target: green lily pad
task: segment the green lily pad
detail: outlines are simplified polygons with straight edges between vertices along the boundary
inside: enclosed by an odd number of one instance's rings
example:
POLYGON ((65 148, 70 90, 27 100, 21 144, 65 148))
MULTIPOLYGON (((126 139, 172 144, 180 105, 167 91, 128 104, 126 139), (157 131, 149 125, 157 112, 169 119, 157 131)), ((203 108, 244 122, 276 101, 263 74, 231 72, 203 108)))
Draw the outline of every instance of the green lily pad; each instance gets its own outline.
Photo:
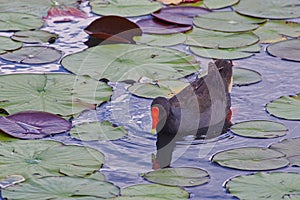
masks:
POLYGON ((279 57, 283 59, 288 60, 296 61, 300 62, 300 40, 298 39, 290 39, 292 40, 287 40, 275 43, 268 46, 267 49, 268 53, 272 54, 271 55, 279 57))
POLYGON ((53 141, 31 140, 19 140, 17 141, 0 143, 0 154, 1 162, 0 166, 1 174, 1 178, 13 174, 23 175, 26 178, 50 176, 62 176, 61 171, 68 171, 70 166, 77 166, 77 176, 84 176, 100 169, 104 161, 104 157, 102 153, 94 149, 82 146, 68 145, 64 145, 61 143, 53 141))
POLYGON ((143 34, 142 36, 138 36, 134 37, 134 40, 139 43, 154 46, 171 46, 179 44, 184 43, 186 39, 186 35, 181 33, 177 34, 163 35, 157 35, 143 34))
POLYGON ((127 187, 121 190, 121 197, 136 197, 144 200, 145 199, 150 198, 149 200, 153 200, 151 198, 158 198, 164 200, 177 200, 188 199, 189 197, 189 193, 182 188, 178 187, 174 187, 156 184, 138 184, 140 185, 135 185, 127 187))
POLYGON ((225 167, 242 170, 271 170, 281 168, 289 165, 289 161, 285 157, 285 155, 277 151, 266 148, 254 147, 244 147, 240 148, 232 149, 220 152, 216 154, 212 157, 211 161, 225 167))
POLYGON ((270 114, 276 117, 284 119, 293 120, 300 120, 300 92, 299 94, 292 96, 283 96, 267 104, 266 109, 270 114))
POLYGON ((191 33, 187 35, 187 39, 186 44, 192 46, 204 47, 209 48, 235 48, 248 46, 257 43, 259 39, 256 35, 250 32, 242 33, 231 33, 219 32, 207 30, 196 28, 195 27, 191 33))
POLYGON ((92 0, 90 4, 92 8, 92 12, 96 14, 103 15, 115 15, 125 17, 131 17, 145 15, 149 14, 158 10, 162 8, 162 4, 157 2, 151 2, 147 0, 138 0, 140 1, 132 0, 92 0))
POLYGON ((300 138, 298 137, 299 138, 295 138, 285 139, 277 143, 271 145, 269 148, 280 152, 285 154, 287 158, 290 162, 290 165, 295 166, 300 166, 300 138))
POLYGON ((59 60, 63 53, 51 47, 38 46, 34 46, 30 47, 26 46, 22 48, 18 50, 1 55, 0 54, 0 58, 13 62, 21 63, 26 64, 45 64, 54 62, 58 60, 59 60))
POLYGON ((113 82, 130 80, 137 81, 143 77, 147 77, 153 80, 170 79, 176 79, 193 73, 199 69, 199 65, 195 62, 195 58, 178 51, 170 49, 157 47, 153 47, 141 45, 123 44, 115 44, 111 45, 96 46, 85 51, 65 57, 62 61, 62 65, 67 69, 77 75, 88 75, 93 78, 98 80, 101 79, 107 79, 113 82))
POLYGON ((245 86, 257 83, 261 81, 262 81, 262 77, 260 73, 256 71, 253 70, 240 67, 233 67, 233 86, 245 86))
POLYGON ((9 113, 14 113, 26 110, 44 111, 65 116, 75 114, 87 109, 95 109, 96 105, 99 105, 104 102, 109 100, 112 93, 111 88, 104 83, 96 81, 88 77, 84 77, 72 75, 60 74, 17 74, 13 75, 4 75, 0 76, 0 86, 1 90, 0 103, 0 108, 4 109, 9 113))
POLYGON ((0 54, 6 53, 7 51, 11 51, 22 47, 22 43, 20 42, 16 42, 7 37, 0 36, 0 54))
POLYGON ((257 0, 241 0, 240 3, 233 7, 238 13, 245 15, 259 18, 278 19, 282 19, 295 18, 300 17, 300 10, 299 1, 297 0, 284 0, 286 1, 278 0, 263 0, 265 1, 257 0))
POLYGON ((161 96, 168 98, 172 97, 178 93, 183 89, 189 85, 189 83, 186 83, 179 80, 161 80, 163 81, 159 81, 155 84, 146 83, 140 84, 136 84, 129 87, 128 90, 131 93, 137 96, 148 98, 155 98, 161 96))
POLYGON ((262 26, 254 31, 254 32, 260 39, 259 43, 272 43, 281 41, 287 39, 286 36, 293 37, 295 38, 300 36, 300 31, 298 31, 300 28, 300 24, 298 23, 282 20, 269 20, 262 26))
POLYGON ((119 195, 119 188, 108 182, 99 181, 91 179, 84 178, 66 177, 45 177, 43 178, 30 180, 12 187, 7 188, 2 191, 3 197, 10 199, 20 200, 23 199, 58 199, 62 200, 69 199, 79 200, 96 199, 104 199, 113 197, 119 195))
POLYGON ((18 139, 7 134, 0 130, 0 141, 3 142, 9 141, 18 140, 18 139))
POLYGON ((253 138, 274 138, 286 135, 286 134, 288 130, 286 126, 284 124, 276 122, 264 120, 254 120, 250 121, 246 121, 235 124, 231 127, 231 131, 236 134, 241 136, 253 138))
POLYGON ((218 9, 223 8, 234 5, 235 4, 239 2, 239 0, 204 0, 203 2, 206 7, 210 9, 218 9))
POLYGON ((280 172, 264 173, 261 172, 253 174, 244 176, 238 176, 231 179, 227 182, 225 186, 229 193, 236 197, 240 199, 247 200, 265 200, 270 199, 274 200, 291 199, 295 200, 300 198, 300 174, 296 173, 289 172, 289 173, 280 172))
POLYGON ((127 133, 127 131, 122 127, 114 127, 110 122, 106 121, 102 122, 98 122, 84 123, 76 126, 72 128, 70 132, 71 136, 77 139, 84 141, 95 141, 93 140, 102 141, 115 140, 124 137, 127 133))
POLYGON ((35 30, 33 31, 21 31, 14 33, 15 34, 11 37, 13 40, 20 41, 26 43, 45 43, 49 42, 50 44, 53 40, 55 41, 58 37, 58 35, 56 34, 51 33, 47 31, 39 30, 35 30))
POLYGON ((9 175, 3 179, 0 180, 0 187, 1 189, 14 185, 18 183, 24 182, 25 180, 25 178, 23 176, 19 175, 9 175))
MULTIPOLYGON (((6 12, 0 12, 0 31, 15 31, 24 30, 37 29, 43 26, 44 22, 42 19, 34 15, 24 13, 6 12)), ((1 7, 3 7, 2 1, 0 1, 1 7)))
POLYGON ((185 167, 180 167, 182 168, 166 168, 154 171, 149 172, 141 175, 142 177, 151 182, 172 186, 195 186, 202 185, 209 182, 210 178, 208 173, 202 169, 185 167))
POLYGON ((225 11, 227 12, 213 12, 199 16, 195 17, 194 20, 194 24, 198 27, 205 29, 218 31, 227 32, 241 32, 250 31, 255 29, 259 27, 258 23, 262 23, 266 20, 248 17, 240 15, 235 12, 231 12, 225 11))

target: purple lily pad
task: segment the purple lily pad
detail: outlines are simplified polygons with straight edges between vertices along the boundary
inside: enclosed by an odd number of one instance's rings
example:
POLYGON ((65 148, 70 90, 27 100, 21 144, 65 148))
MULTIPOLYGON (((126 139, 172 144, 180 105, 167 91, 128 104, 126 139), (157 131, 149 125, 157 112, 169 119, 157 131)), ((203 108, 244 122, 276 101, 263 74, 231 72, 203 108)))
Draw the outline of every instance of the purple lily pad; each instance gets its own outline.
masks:
POLYGON ((152 13, 153 16, 159 19, 167 22, 172 23, 183 25, 193 25, 193 20, 195 16, 202 15, 210 12, 210 10, 204 8, 191 6, 176 6, 172 7, 167 7, 160 10, 156 12, 152 13))
POLYGON ((156 34, 172 34, 186 32, 192 29, 192 26, 190 25, 182 25, 171 23, 166 22, 155 18, 150 18, 152 19, 143 19, 136 22, 140 27, 142 29, 143 33, 156 34))
POLYGON ((54 114, 38 111, 23 111, 25 112, 20 112, 10 115, 6 117, 0 117, 0 130, 11 136, 23 139, 36 139, 45 137, 51 135, 68 131, 71 129, 71 123, 68 121, 54 114))

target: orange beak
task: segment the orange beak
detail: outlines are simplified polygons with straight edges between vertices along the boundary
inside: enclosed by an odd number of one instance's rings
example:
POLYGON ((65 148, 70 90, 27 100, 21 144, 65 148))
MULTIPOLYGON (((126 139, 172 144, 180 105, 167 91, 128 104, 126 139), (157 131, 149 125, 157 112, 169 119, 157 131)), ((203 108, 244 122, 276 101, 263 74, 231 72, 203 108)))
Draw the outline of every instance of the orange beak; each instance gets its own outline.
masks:
POLYGON ((152 124, 152 134, 155 134, 156 132, 156 128, 159 121, 159 108, 157 107, 153 107, 151 108, 152 124))

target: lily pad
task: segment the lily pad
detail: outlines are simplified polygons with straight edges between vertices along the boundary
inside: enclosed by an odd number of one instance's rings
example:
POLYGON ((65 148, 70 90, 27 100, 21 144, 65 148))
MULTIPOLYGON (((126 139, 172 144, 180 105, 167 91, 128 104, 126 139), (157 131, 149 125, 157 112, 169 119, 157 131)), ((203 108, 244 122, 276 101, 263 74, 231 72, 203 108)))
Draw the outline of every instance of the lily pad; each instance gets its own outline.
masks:
POLYGON ((300 40, 298 39, 290 39, 292 40, 287 40, 275 43, 268 46, 267 49, 268 53, 272 54, 271 55, 279 57, 283 59, 288 60, 296 61, 300 62, 300 40))
POLYGON ((113 82, 130 80, 137 81, 143 77, 147 77, 153 80, 166 79, 176 79, 193 73, 199 69, 198 65, 195 61, 193 56, 190 56, 176 50, 157 47, 151 47, 142 45, 122 44, 115 44, 111 45, 96 46, 85 51, 65 57, 62 61, 62 65, 67 69, 77 75, 88 75, 95 79, 107 79, 113 82))
POLYGON ((239 0, 204 0, 203 2, 206 7, 210 9, 219 9, 234 5, 235 4, 239 2, 239 0))
POLYGON ((13 40, 20 41, 26 43, 48 43, 46 42, 53 43, 58 37, 58 35, 56 34, 51 33, 47 31, 39 30, 35 30, 33 31, 21 31, 14 33, 15 34, 11 37, 13 40))
POLYGON ((26 46, 18 50, 1 55, 0 54, 0 58, 13 62, 21 63, 26 64, 45 64, 54 62, 60 59, 62 55, 62 52, 55 49, 51 47, 41 46, 26 46))
POLYGON ((109 100, 112 93, 111 88, 104 83, 96 81, 88 77, 84 77, 72 75, 60 74, 16 74, 14 75, 4 75, 0 76, 0 86, 1 90, 0 103, 0 108, 4 109, 9 113, 14 113, 26 110, 44 111, 65 116, 75 114, 88 109, 95 109, 96 106, 104 102, 109 100))
POLYGON ((289 165, 289 161, 285 158, 285 154, 283 154, 277 151, 266 148, 254 147, 244 147, 240 148, 232 149, 220 152, 214 155, 211 159, 211 161, 225 167, 242 170, 269 170, 278 169, 289 165))
POLYGON ((195 27, 191 33, 187 35, 187 39, 186 44, 192 46, 204 47, 209 48, 235 48, 248 46, 257 43, 259 39, 256 35, 250 32, 242 33, 231 33, 219 32, 207 30, 196 28, 195 27))
MULTIPOLYGON (((43 26, 44 22, 42 19, 37 16, 29 14, 24 13, 6 12, 0 12, 0 31, 15 31, 26 30, 37 29, 43 26)), ((1 7, 3 7, 2 1, 0 1, 1 7)))
POLYGON ((145 174, 142 174, 142 177, 149 181, 165 185, 174 186, 195 186, 202 185, 209 182, 210 178, 208 173, 205 171, 201 169, 197 168, 181 167, 182 168, 167 168, 161 169, 154 171, 149 172, 145 174))
POLYGON ((9 141, 18 140, 18 139, 7 134, 0 130, 0 140, 1 142, 5 142, 9 141))
POLYGON ((148 19, 142 19, 136 22, 140 27, 142 29, 143 33, 156 34, 170 34, 181 33, 186 32, 192 29, 194 27, 191 25, 182 25, 171 23, 166 22, 155 18, 150 18, 148 19))
POLYGON ((266 108, 268 112, 276 117, 284 119, 293 120, 300 120, 300 92, 299 94, 292 96, 283 96, 267 104, 266 108))
POLYGON ((262 23, 266 21, 264 19, 260 19, 248 17, 240 15, 235 12, 231 12, 225 11, 227 12, 213 12, 209 13, 199 16, 195 17, 193 22, 197 27, 205 29, 218 31, 227 32, 242 32, 254 30, 259 27, 258 23, 262 23))
POLYGON ((43 178, 30 180, 12 187, 7 188, 2 191, 3 197, 10 199, 20 200, 23 199, 58 199, 62 200, 69 199, 79 200, 81 199, 85 200, 90 199, 104 199, 113 197, 118 195, 119 191, 119 188, 108 182, 99 181, 91 179, 86 178, 64 177, 45 177, 43 178))
POLYGON ((80 140, 87 141, 95 141, 93 140, 102 141, 115 140, 124 137, 127 133, 127 131, 122 127, 114 127, 110 122, 106 121, 102 122, 98 122, 84 123, 80 125, 78 125, 72 128, 70 132, 72 137, 73 137, 80 140))
POLYGON ((189 197, 189 193, 182 188, 178 187, 174 187, 157 184, 138 184, 140 185, 135 185, 127 187, 121 190, 121 197, 134 197, 145 200, 148 198, 150 198, 149 200, 153 200, 151 198, 158 198, 164 200, 177 200, 188 199, 189 197))
POLYGON ((92 10, 95 14, 104 15, 104 16, 109 15, 115 15, 125 17, 131 17, 145 15, 149 14, 158 10, 162 7, 162 4, 158 2, 151 2, 147 0, 138 0, 140 1, 132 0, 92 0, 90 3, 92 10))
POLYGON ((129 87, 128 90, 131 93, 137 96, 148 98, 155 98, 160 96, 168 98, 172 97, 178 93, 183 89, 189 85, 189 83, 186 83, 179 80, 161 80, 163 81, 159 81, 155 84, 146 83, 140 84, 136 84, 129 87))
POLYGON ((295 200, 300 198, 300 174, 296 173, 289 172, 289 173, 280 172, 264 173, 260 172, 254 174, 243 176, 238 176, 231 179, 227 182, 225 186, 229 193, 236 197, 240 199, 247 200, 264 200, 271 199, 275 200, 290 199, 295 199, 295 200))
POLYGON ((1 189, 14 185, 18 183, 24 182, 25 180, 25 178, 23 176, 19 175, 8 175, 8 176, 1 180, 0 181, 0 187, 1 189))
POLYGON ((297 0, 284 0, 286 1, 278 0, 263 0, 265 1, 257 0, 241 0, 240 3, 235 6, 234 5, 235 12, 236 11, 241 14, 255 17, 259 18, 278 19, 282 19, 295 18, 300 17, 300 10, 299 1, 297 0))
POLYGON ((241 136, 253 138, 274 138, 286 135, 286 134, 288 130, 286 126, 284 124, 276 122, 264 120, 254 120, 250 121, 246 121, 234 124, 231 128, 231 131, 236 134, 241 136))
POLYGON ((186 35, 181 33, 179 34, 161 35, 157 35, 143 34, 142 36, 138 36, 134 37, 134 40, 139 43, 144 44, 146 44, 152 46, 171 46, 179 44, 184 43, 186 39, 186 35))
POLYGON ((260 73, 256 71, 253 70, 240 67, 234 67, 233 70, 233 86, 245 86, 253 84, 258 83, 261 81, 262 81, 262 77, 260 73))
POLYGON ((21 175, 27 179, 28 178, 50 176, 62 176, 61 171, 68 171, 70 166, 77 166, 77 176, 85 176, 94 172, 95 171, 100 169, 104 161, 104 157, 102 153, 94 149, 87 147, 71 145, 64 145, 61 143, 53 141, 37 140, 17 140, 19 141, 5 142, 0 143, 0 152, 1 162, 0 166, 1 174, 1 178, 5 177, 12 174, 16 174, 21 175))
POLYGON ((16 42, 7 37, 0 36, 0 54, 7 53, 5 52, 15 50, 22 47, 22 43, 20 42, 16 42))
POLYGON ((300 138, 298 137, 299 138, 295 138, 285 139, 277 143, 271 145, 269 148, 280 152, 285 154, 287 158, 290 162, 290 165, 295 166, 300 166, 300 138))
POLYGON ((193 25, 193 18, 198 15, 202 15, 206 13, 210 12, 210 11, 204 8, 192 6, 174 6, 170 7, 166 7, 156 12, 152 13, 153 16, 159 19, 167 22, 172 23, 183 25, 193 25))

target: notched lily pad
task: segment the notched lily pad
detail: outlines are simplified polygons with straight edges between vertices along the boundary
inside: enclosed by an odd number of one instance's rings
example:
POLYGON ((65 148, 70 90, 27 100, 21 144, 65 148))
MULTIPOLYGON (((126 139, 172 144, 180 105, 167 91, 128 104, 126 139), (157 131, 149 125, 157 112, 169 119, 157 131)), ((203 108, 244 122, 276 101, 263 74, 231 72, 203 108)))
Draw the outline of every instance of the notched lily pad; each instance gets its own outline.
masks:
POLYGON ((122 127, 114 127, 110 122, 106 121, 102 122, 96 122, 84 123, 76 126, 72 128, 70 132, 71 136, 77 139, 85 141, 96 141, 94 140, 100 141, 98 140, 103 141, 114 140, 119 139, 123 137, 127 134, 127 131, 122 127))
POLYGON ((11 38, 14 40, 26 43, 54 43, 58 36, 57 34, 54 34, 47 31, 39 30, 35 30, 33 31, 21 31, 14 33, 14 34, 11 38))
POLYGON ((246 121, 234 124, 235 125, 231 126, 231 131, 236 134, 241 136, 253 138, 274 138, 286 135, 286 134, 288 130, 286 126, 284 124, 276 122, 264 120, 253 120, 251 121, 246 121))
POLYGON ((4 132, 14 137, 25 139, 33 139, 42 138, 51 135, 68 131, 71 129, 71 123, 68 121, 56 115, 50 113, 38 111, 25 111, 23 112, 15 113, 6 117, 0 117, 0 129, 4 132))
POLYGON ((256 71, 253 70, 240 67, 234 67, 233 70, 233 86, 245 86, 261 82, 262 81, 262 77, 260 73, 256 71))
POLYGON ((239 148, 227 150, 218 153, 214 155, 211 159, 211 161, 220 165, 221 166, 235 169, 244 170, 271 170, 281 168, 289 165, 289 161, 286 159, 285 154, 281 153, 277 151, 266 148, 254 147, 242 147, 244 148, 239 148))
POLYGON ((0 36, 0 54, 6 53, 6 52, 18 49, 22 47, 22 43, 20 42, 18 42, 14 41, 7 37, 0 36))
POLYGON ((274 56, 280 57, 281 58, 287 60, 297 61, 300 62, 300 40, 298 39, 290 39, 292 40, 287 40, 278 42, 270 45, 267 48, 267 52, 274 56))
POLYGON ((295 200, 300 198, 300 174, 291 172, 287 173, 283 172, 278 172, 264 173, 260 172, 254 174, 243 176, 238 176, 233 178, 226 182, 225 186, 229 193, 236 197, 240 199, 247 200, 251 200, 256 199, 254 200, 281 199, 295 199, 295 200))
POLYGON ((26 46, 18 50, 1 55, 0 56, 2 59, 7 60, 13 62, 25 64, 45 64, 54 62, 60 59, 62 55, 62 52, 55 49, 51 47, 37 46, 26 46))
POLYGON ((201 169, 197 168, 181 167, 182 168, 166 168, 142 174, 142 177, 149 181, 165 185, 174 186, 195 186, 202 185, 209 182, 210 178, 208 173, 205 171, 201 169))

